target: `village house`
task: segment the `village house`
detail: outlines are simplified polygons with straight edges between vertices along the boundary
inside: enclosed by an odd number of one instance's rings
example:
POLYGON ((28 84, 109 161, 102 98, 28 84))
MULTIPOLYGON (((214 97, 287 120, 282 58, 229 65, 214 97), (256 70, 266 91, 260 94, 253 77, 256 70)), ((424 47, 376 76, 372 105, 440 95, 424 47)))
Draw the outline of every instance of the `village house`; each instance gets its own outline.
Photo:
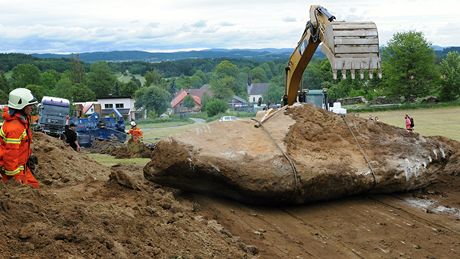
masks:
POLYGON ((143 117, 143 112, 135 109, 134 104, 135 102, 133 98, 127 97, 108 97, 104 98, 100 98, 96 101, 90 102, 75 102, 74 104, 76 108, 77 116, 88 116, 96 112, 103 116, 110 115, 114 112, 113 108, 117 109, 123 117, 125 119, 130 120, 134 120, 143 117))
POLYGON ((212 97, 212 93, 208 84, 204 84, 201 88, 197 89, 183 89, 178 92, 175 96, 171 102, 171 106, 173 110, 174 113, 192 112, 196 112, 201 111, 202 107, 202 100, 203 96, 207 95, 208 97, 212 97), (190 108, 185 107, 184 102, 185 98, 189 95, 192 96, 193 99, 195 103, 195 107, 188 109, 190 108))
POLYGON ((259 98, 261 98, 263 103, 263 95, 267 93, 268 92, 269 84, 270 83, 254 83, 250 82, 247 87, 248 97, 249 95, 248 101, 253 104, 258 102, 259 98))

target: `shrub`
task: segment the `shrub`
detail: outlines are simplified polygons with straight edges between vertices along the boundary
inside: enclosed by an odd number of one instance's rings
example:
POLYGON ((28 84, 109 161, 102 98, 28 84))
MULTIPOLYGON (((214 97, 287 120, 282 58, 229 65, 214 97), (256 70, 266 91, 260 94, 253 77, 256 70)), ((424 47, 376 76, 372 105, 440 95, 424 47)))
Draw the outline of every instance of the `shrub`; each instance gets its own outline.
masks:
POLYGON ((211 117, 216 115, 220 113, 222 113, 226 111, 228 107, 227 108, 227 104, 225 101, 218 99, 212 99, 211 101, 210 99, 206 105, 206 110, 208 117, 211 117))

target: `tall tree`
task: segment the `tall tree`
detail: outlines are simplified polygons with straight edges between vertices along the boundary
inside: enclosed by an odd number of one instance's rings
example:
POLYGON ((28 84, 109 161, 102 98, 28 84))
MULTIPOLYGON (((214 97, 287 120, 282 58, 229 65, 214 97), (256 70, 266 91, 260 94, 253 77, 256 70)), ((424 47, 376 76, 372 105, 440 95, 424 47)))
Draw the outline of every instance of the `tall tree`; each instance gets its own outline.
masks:
POLYGON ((12 73, 12 87, 14 88, 18 88, 22 87, 23 88, 30 84, 39 84, 40 82, 40 71, 35 65, 29 64, 20 64, 13 68, 12 73))
POLYGON ((225 61, 220 62, 215 68, 213 72, 215 76, 219 77, 220 78, 227 76, 233 77, 237 77, 238 73, 238 67, 231 62, 227 60, 223 60, 225 61))
POLYGON ((252 78, 252 82, 255 83, 264 83, 268 81, 268 77, 266 71, 261 67, 255 67, 250 71, 252 78))
POLYGON ((329 61, 326 59, 313 59, 305 71, 302 80, 302 84, 303 88, 308 89, 320 89, 324 88, 324 82, 334 83, 332 75, 332 70, 329 61))
POLYGON ((50 90, 41 85, 38 85, 30 84, 25 87, 30 90, 35 98, 39 101, 41 101, 43 97, 43 96, 48 95, 50 90))
POLYGON ((121 83, 120 88, 120 95, 123 96, 128 96, 133 97, 135 92, 141 87, 134 81, 132 80, 126 83, 121 83))
POLYGON ((459 98, 460 92, 460 56, 458 52, 449 52, 446 58, 441 61, 440 66, 440 70, 441 76, 439 96, 441 100, 446 101, 450 101, 455 100, 459 98))
POLYGON ((69 77, 62 77, 57 83, 53 93, 55 96, 68 99, 73 102, 74 101, 90 101, 95 99, 96 95, 89 87, 84 84, 73 84, 69 77))
POLYGON ((91 90, 95 93, 97 98, 106 97, 113 94, 116 81, 116 77, 114 75, 111 71, 107 63, 105 62, 98 62, 91 65, 89 73, 87 77, 87 84, 91 90))
POLYGON ((169 106, 170 96, 169 92, 165 90, 160 86, 152 85, 152 86, 140 88, 140 89, 136 91, 135 96, 135 104, 136 108, 143 108, 150 112, 154 111, 158 115, 164 113, 169 106))
POLYGON ((0 73, 0 103, 6 103, 8 100, 9 89, 9 85, 7 80, 3 72, 1 70, 0 73))
POLYGON ((156 70, 152 70, 152 71, 147 72, 144 76, 146 80, 146 86, 156 85, 158 86, 164 84, 163 79, 163 75, 162 77, 161 73, 156 70))
POLYGON ((53 89, 60 78, 60 74, 55 70, 48 70, 40 74, 40 85, 41 85, 48 89, 53 89))
POLYGON ((274 104, 282 102, 281 101, 281 99, 284 94, 284 76, 280 75, 275 77, 270 81, 268 91, 264 94, 263 99, 266 103, 270 102, 270 103, 274 104))
POLYGON ((191 88, 199 88, 203 85, 203 81, 202 80, 199 76, 194 75, 190 77, 190 84, 191 88))
POLYGON ((238 79, 239 72, 238 67, 230 62, 231 61, 224 60, 216 66, 211 77, 210 84, 215 98, 226 100, 230 98, 239 92, 241 88, 241 83, 238 79))
POLYGON ((421 32, 410 31, 405 33, 396 33, 389 42, 387 47, 383 50, 383 59, 382 66, 384 74, 382 83, 387 87, 390 93, 394 96, 400 96, 404 97, 406 101, 410 101, 417 97, 421 97, 429 93, 433 87, 433 83, 437 76, 435 66, 435 54, 430 43, 428 43, 421 32))
POLYGON ((198 71, 197 69, 193 75, 194 76, 196 76, 200 78, 203 84, 208 83, 209 79, 208 77, 202 70, 198 69, 198 71))
POLYGON ((227 100, 232 97, 235 93, 234 94, 233 88, 235 88, 237 82, 236 78, 228 76, 223 77, 211 79, 211 89, 213 93, 215 98, 221 99, 223 100, 227 100))
POLYGON ((82 83, 84 82, 84 78, 85 72, 84 67, 80 59, 78 54, 72 58, 71 67, 71 74, 70 78, 73 83, 82 83))

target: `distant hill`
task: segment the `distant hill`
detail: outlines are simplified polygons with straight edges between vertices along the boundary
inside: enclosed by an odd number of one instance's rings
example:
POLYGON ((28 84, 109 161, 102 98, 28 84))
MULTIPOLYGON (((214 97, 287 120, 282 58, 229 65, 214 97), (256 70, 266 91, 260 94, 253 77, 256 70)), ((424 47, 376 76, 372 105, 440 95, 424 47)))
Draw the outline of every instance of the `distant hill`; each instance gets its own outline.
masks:
POLYGON ((447 53, 456 51, 456 52, 460 53, 460 47, 446 47, 444 48, 443 48, 439 50, 435 50, 437 57, 442 59, 443 58, 447 55, 447 53))
MULTIPOLYGON (((115 62, 138 61, 152 62, 171 61, 186 59, 226 58, 233 59, 250 59, 256 61, 268 61, 278 59, 287 59, 293 50, 288 48, 280 49, 266 48, 268 49, 215 49, 195 51, 184 51, 165 53, 138 51, 122 51, 100 52, 79 53, 79 57, 81 61, 86 62, 108 61, 115 62)), ((42 58, 51 58, 55 59, 66 58, 70 58, 75 54, 54 54, 49 53, 45 54, 32 54, 33 57, 42 58)), ((315 55, 319 57, 324 57, 324 55, 318 51, 315 55)))
MULTIPOLYGON (((294 49, 286 48, 277 49, 275 48, 265 48, 263 49, 214 49, 194 51, 183 51, 163 53, 159 52, 135 51, 121 51, 99 52, 93 52, 77 53, 81 61, 89 63, 100 61, 118 62, 137 61, 141 61, 155 63, 165 61, 172 61, 188 59, 228 58, 229 59, 249 59, 258 62, 264 62, 279 59, 288 59, 293 50, 294 49)), ((443 58, 450 51, 459 51, 460 47, 444 47, 433 45, 433 49, 438 57, 439 58, 443 58)), ((45 54, 32 54, 33 57, 38 58, 55 59, 68 58, 72 58, 74 54, 57 54, 47 53, 45 54)), ((315 54, 315 57, 320 58, 325 58, 324 54, 318 49, 315 54)))

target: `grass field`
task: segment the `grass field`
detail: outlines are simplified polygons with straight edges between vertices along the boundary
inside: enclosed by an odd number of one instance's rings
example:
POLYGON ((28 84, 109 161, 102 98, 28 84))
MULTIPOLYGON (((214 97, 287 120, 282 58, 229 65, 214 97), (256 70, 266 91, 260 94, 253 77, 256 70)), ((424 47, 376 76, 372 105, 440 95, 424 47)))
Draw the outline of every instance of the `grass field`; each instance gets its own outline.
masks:
POLYGON ((171 122, 166 124, 159 123, 140 125, 144 135, 144 141, 148 143, 152 143, 162 138, 168 137, 173 135, 178 134, 188 129, 200 126, 200 124, 188 124, 184 125, 183 122, 171 122))
MULTIPOLYGON (((128 83, 131 79, 131 75, 129 76, 124 75, 121 73, 117 73, 116 76, 119 81, 124 83, 128 83)), ((142 84, 143 85, 144 85, 146 80, 145 79, 143 76, 135 74, 134 77, 139 80, 142 84)))
POLYGON ((432 136, 439 135, 451 138, 460 141, 460 107, 447 107, 443 108, 418 109, 408 110, 401 110, 366 113, 359 113, 359 117, 366 118, 370 116, 378 116, 379 120, 388 124, 403 128, 405 127, 404 120, 405 114, 414 117, 415 131, 426 136, 432 136))
MULTIPOLYGON (((157 141, 161 138, 167 137, 178 134, 190 128, 202 126, 204 124, 190 124, 188 123, 184 125, 184 122, 179 121, 177 122, 155 123, 148 123, 139 125, 142 130, 144 134, 144 142, 148 143, 152 143, 157 141)), ((88 153, 87 155, 96 161, 103 165, 108 166, 112 166, 116 164, 131 165, 139 165, 144 166, 151 159, 145 158, 119 159, 117 159, 112 156, 104 154, 100 154, 88 153)))
POLYGON ((148 158, 139 158, 121 159, 117 159, 112 156, 106 154, 102 154, 88 153, 87 155, 96 161, 103 165, 108 166, 112 166, 116 164, 131 165, 137 165, 144 166, 148 162, 151 160, 148 158))

